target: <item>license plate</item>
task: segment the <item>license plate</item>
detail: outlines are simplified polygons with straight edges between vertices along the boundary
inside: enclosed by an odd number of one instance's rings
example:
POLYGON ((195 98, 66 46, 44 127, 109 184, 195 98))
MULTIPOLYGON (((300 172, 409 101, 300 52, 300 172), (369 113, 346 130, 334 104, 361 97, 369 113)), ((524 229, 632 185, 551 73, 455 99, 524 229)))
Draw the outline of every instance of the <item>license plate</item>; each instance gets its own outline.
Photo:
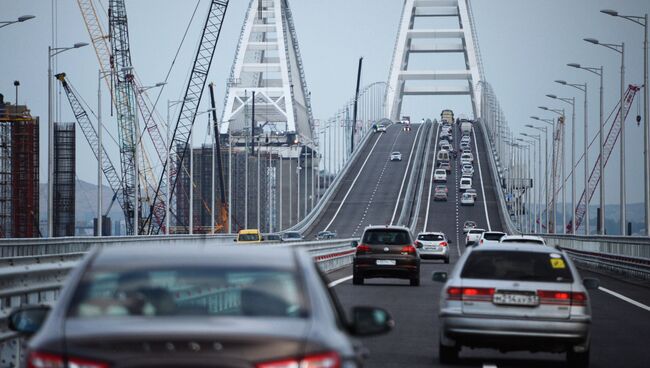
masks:
POLYGON ((529 294, 507 293, 495 293, 493 297, 493 304, 510 305, 534 306, 539 304, 539 300, 537 295, 529 294))
POLYGON ((436 246, 426 246, 422 249, 429 250, 438 250, 438 247, 436 246))
POLYGON ((379 265, 396 265, 396 261, 394 260, 376 260, 376 264, 379 265))

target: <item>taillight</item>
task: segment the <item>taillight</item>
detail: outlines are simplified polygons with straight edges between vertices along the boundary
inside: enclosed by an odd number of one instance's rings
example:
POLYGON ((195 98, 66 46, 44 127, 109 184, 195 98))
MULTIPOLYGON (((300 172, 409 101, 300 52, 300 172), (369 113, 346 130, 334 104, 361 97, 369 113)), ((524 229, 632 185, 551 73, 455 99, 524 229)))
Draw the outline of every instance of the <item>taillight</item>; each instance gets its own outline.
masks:
POLYGON ((107 363, 99 362, 76 358, 67 357, 67 365, 63 362, 66 360, 63 356, 49 353, 37 352, 33 352, 29 354, 27 361, 27 368, 62 368, 66 367, 85 368, 108 368, 109 366, 107 363))
POLYGON ((418 241, 415 241, 414 243, 415 247, 421 247, 422 245, 422 243, 418 241))
POLYGON ((561 305, 571 305, 582 306, 586 305, 587 299, 587 294, 580 292, 554 291, 543 290, 539 290, 537 293, 540 300, 540 304, 561 305))
POLYGON ((340 360, 337 353, 332 352, 330 353, 326 353, 309 355, 302 358, 296 358, 264 363, 260 363, 256 364, 256 368, 340 368, 340 360))
POLYGON ((483 244, 484 240, 485 239, 481 239, 479 243, 482 244, 483 244))
POLYGON ((412 245, 406 245, 408 246, 403 246, 401 249, 401 253, 413 254, 416 253, 416 248, 412 245))
POLYGON ((361 244, 357 246, 356 249, 357 254, 368 252, 371 250, 370 246, 369 246, 365 244, 361 244))
POLYGON ((443 241, 443 242, 440 243, 439 246, 445 247, 449 244, 448 243, 443 241))
POLYGON ((460 300, 483 301, 491 301, 494 294, 495 290, 494 288, 488 288, 458 287, 448 287, 447 292, 448 300, 460 300))

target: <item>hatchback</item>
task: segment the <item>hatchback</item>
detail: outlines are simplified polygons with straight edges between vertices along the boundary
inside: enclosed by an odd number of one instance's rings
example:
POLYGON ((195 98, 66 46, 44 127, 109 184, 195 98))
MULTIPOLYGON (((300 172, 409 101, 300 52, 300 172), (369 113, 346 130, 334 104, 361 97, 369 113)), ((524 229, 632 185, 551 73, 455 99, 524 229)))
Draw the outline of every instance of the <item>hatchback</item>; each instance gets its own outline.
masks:
POLYGON ((478 227, 475 221, 471 221, 467 220, 469 221, 465 221, 463 225, 463 233, 467 233, 470 229, 478 227))
POLYGON ((400 161, 402 160, 402 156, 400 152, 395 151, 390 154, 390 161, 400 161))
POLYGON ((409 228, 401 226, 370 226, 365 228, 361 241, 356 248, 356 253, 353 259, 353 284, 358 285, 363 284, 366 278, 395 278, 410 279, 410 286, 420 286, 420 259, 409 228))
POLYGON ((461 205, 466 206, 474 206, 475 204, 475 196, 474 196, 471 194, 466 192, 462 194, 460 200, 461 205))
POLYGON ((472 187, 472 179, 467 177, 463 177, 460 179, 460 183, 459 187, 460 191, 462 191, 473 188, 472 187))
POLYGON ((506 234, 502 232, 496 231, 485 231, 481 236, 478 243, 479 245, 498 244, 503 237, 507 235, 506 234))
POLYGON ((422 232, 418 234, 415 244, 419 251, 420 257, 423 259, 427 258, 438 259, 443 259, 445 263, 449 263, 449 244, 452 243, 443 232, 422 232))
POLYGON ((29 341, 26 353, 27 367, 83 367, 87 368, 160 367, 335 367, 357 366, 363 362, 355 336, 384 333, 394 324, 387 312, 370 306, 353 308, 349 319, 345 318, 326 280, 309 254, 295 247, 206 246, 201 244, 185 244, 181 246, 153 245, 98 248, 90 252, 71 274, 53 310, 46 306, 26 306, 13 311, 9 318, 10 328, 27 336, 38 331, 29 341))
POLYGON ((468 231, 466 236, 465 245, 468 246, 472 245, 478 242, 483 232, 487 231, 486 230, 478 228, 473 228, 468 231))
POLYGON ((447 180, 447 171, 444 169, 442 169, 438 168, 440 169, 435 169, 434 174, 433 181, 436 182, 446 182, 447 180))
POLYGON ((546 244, 543 238, 538 236, 526 235, 508 235, 501 238, 499 242, 506 243, 511 243, 509 242, 518 243, 529 243, 542 245, 546 244))
POLYGON ((456 361, 463 346, 474 348, 494 348, 503 351, 518 350, 560 352, 566 352, 569 367, 587 367, 589 362, 591 319, 591 310, 587 289, 598 288, 598 279, 582 279, 566 253, 553 248, 524 243, 500 243, 471 248, 462 255, 456 266, 449 275, 443 272, 435 272, 432 277, 434 281, 446 282, 441 292, 438 317, 440 321, 439 358, 442 364, 456 361))

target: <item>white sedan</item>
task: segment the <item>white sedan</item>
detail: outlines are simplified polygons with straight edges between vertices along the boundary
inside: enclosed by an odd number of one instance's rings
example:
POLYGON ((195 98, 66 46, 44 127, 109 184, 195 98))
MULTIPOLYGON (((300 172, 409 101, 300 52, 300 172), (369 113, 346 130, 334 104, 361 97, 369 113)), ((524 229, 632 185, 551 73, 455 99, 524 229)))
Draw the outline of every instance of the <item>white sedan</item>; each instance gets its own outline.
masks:
POLYGON ((390 156, 390 161, 400 161, 402 160, 402 156, 401 153, 396 151, 397 152, 392 152, 390 156))

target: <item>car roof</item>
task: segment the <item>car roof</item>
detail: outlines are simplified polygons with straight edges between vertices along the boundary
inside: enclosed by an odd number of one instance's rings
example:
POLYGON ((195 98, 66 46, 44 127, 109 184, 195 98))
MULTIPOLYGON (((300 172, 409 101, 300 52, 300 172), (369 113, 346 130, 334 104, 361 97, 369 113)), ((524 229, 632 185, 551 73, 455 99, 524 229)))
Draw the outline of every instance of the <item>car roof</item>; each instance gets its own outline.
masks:
POLYGON ((405 226, 393 225, 368 225, 364 230, 364 232, 368 230, 387 229, 395 229, 404 230, 410 232, 409 228, 405 226))
POLYGON ((258 234, 261 232, 257 229, 243 229, 239 231, 239 234, 258 234))
POLYGON ((419 235, 417 236, 424 235, 440 235, 447 236, 442 232, 421 232, 417 234, 419 235))
POLYGON ((392 152, 390 153, 392 154, 402 154, 398 151, 394 151, 392 152))
POLYGON ((506 235, 506 233, 498 231, 485 231, 484 234, 502 234, 506 235))
POLYGON ((180 246, 152 244, 132 246, 108 247, 97 248, 93 263, 94 267, 122 268, 165 267, 191 266, 245 267, 276 268, 291 269, 295 268, 295 257, 296 247, 283 247, 251 245, 208 245, 202 242, 196 242, 180 246))
POLYGON ((544 245, 525 242, 513 242, 509 243, 487 243, 479 247, 474 248, 473 251, 498 250, 524 251, 526 252, 549 253, 561 253, 561 251, 555 248, 544 245))
POLYGON ((523 241, 528 240, 538 240, 544 241, 543 237, 528 235, 507 235, 501 240, 506 240, 519 239, 523 241))

